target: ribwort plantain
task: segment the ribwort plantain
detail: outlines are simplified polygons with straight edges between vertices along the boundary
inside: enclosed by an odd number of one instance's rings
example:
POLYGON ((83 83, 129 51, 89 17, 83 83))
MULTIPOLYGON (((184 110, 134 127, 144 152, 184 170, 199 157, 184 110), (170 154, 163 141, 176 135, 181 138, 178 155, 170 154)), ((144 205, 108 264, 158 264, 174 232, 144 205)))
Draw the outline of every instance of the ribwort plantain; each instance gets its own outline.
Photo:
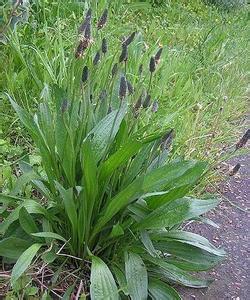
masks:
POLYGON ((156 113, 158 111, 159 105, 158 101, 155 100, 152 105, 152 109, 151 109, 153 113, 156 113))
POLYGON ((242 137, 237 143, 236 146, 236 150, 237 150, 245 146, 250 138, 250 129, 248 129, 242 137))
POLYGON ((124 38, 123 41, 122 45, 123 44, 125 46, 129 46, 133 41, 135 37, 136 33, 137 32, 133 32, 128 38, 124 38))
POLYGON ((90 23, 92 14, 92 11, 90 7, 87 12, 85 18, 79 28, 78 31, 79 34, 83 34, 85 30, 88 23, 90 23))
POLYGON ((160 48, 155 55, 154 59, 155 57, 155 63, 158 64, 160 63, 161 53, 162 55, 163 48, 160 48))
POLYGON ((128 80, 127 79, 127 84, 128 94, 131 95, 134 93, 134 89, 130 81, 128 80))
POLYGON ((156 69, 155 58, 153 57, 150 58, 149 69, 152 74, 156 69))
POLYGON ((147 93, 146 97, 143 103, 143 108, 148 108, 150 105, 151 99, 151 95, 147 93))
POLYGON ((103 38, 102 41, 101 50, 102 48, 102 53, 105 54, 107 53, 108 49, 107 42, 106 38, 103 38))
POLYGON ((125 98, 126 97, 127 89, 127 82, 125 76, 121 76, 120 83, 119 92, 119 96, 121 100, 125 98))
POLYGON ((117 74, 118 69, 118 65, 116 62, 112 68, 111 72, 112 78, 117 74))
POLYGON ((103 12, 103 13, 100 18, 97 24, 97 26, 98 30, 102 29, 106 24, 107 23, 108 13, 108 9, 105 9, 103 12))
POLYGON ((164 150, 168 150, 170 147, 172 143, 174 136, 174 129, 169 130, 162 138, 161 143, 161 149, 164 150))
POLYGON ((89 74, 88 67, 86 66, 84 66, 82 73, 82 83, 85 83, 88 79, 89 74))
POLYGON ((93 65, 97 65, 100 60, 101 55, 100 57, 100 51, 97 51, 95 56, 93 60, 93 65))
POLYGON ((126 45, 122 45, 122 49, 121 54, 119 58, 119 61, 120 63, 124 61, 125 63, 128 59, 128 49, 126 45))

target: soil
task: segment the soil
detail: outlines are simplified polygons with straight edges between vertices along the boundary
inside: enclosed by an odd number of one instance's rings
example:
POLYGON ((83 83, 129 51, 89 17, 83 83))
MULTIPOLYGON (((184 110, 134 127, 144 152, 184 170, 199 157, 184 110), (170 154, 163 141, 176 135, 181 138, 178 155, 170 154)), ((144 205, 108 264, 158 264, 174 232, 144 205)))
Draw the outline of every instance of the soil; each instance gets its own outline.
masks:
POLYGON ((207 216, 221 227, 215 228, 211 226, 202 224, 198 225, 189 224, 185 229, 202 235, 206 237, 217 246, 223 248, 227 251, 228 255, 227 259, 210 272, 204 274, 200 277, 211 277, 215 279, 213 283, 208 288, 204 289, 178 288, 179 292, 182 296, 183 300, 195 299, 200 300, 222 300, 227 299, 242 300, 246 300, 250 299, 250 287, 248 275, 249 264, 248 233, 250 226, 250 220, 248 214, 248 210, 250 203, 250 155, 245 155, 232 159, 229 163, 233 166, 240 162, 241 167, 239 171, 236 175, 232 176, 225 182, 220 184, 219 188, 221 193, 224 197, 218 208, 208 213, 207 216))

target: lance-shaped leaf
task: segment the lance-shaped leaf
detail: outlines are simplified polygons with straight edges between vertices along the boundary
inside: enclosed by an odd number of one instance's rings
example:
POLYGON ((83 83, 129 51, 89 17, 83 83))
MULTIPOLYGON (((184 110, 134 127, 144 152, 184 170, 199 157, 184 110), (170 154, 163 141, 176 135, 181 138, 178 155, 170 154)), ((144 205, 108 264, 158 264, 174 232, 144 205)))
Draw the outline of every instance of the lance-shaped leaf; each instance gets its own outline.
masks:
POLYGON ((159 207, 149 214, 139 223, 137 227, 141 229, 160 229, 164 227, 171 227, 175 225, 190 219, 198 216, 216 207, 219 202, 217 199, 208 199, 204 200, 196 199, 186 197, 184 198, 175 200, 171 202, 159 207))
POLYGON ((94 256, 92 258, 91 272, 91 276, 90 281, 91 281, 90 290, 90 295, 92 300, 102 300, 107 299, 114 300, 118 300, 119 298, 118 290, 113 276, 107 265, 98 257, 94 256))
POLYGON ((23 252, 29 247, 31 243, 29 241, 15 237, 7 237, 9 238, 2 239, 0 242, 0 256, 12 259, 18 259, 23 252))
POLYGON ((213 281, 209 279, 202 279, 196 278, 185 271, 165 261, 161 258, 154 258, 149 256, 148 255, 147 260, 156 266, 154 270, 154 273, 162 278, 165 278, 167 280, 181 284, 185 286, 196 288, 201 288, 206 287, 213 281))
POLYGON ((115 110, 102 119, 90 132, 88 135, 92 137, 91 142, 93 151, 95 155, 96 161, 99 161, 102 157, 105 152, 110 145, 118 131, 121 123, 126 113, 127 107, 126 101, 119 110, 115 110))
POLYGON ((148 296, 148 276, 146 266, 145 266, 143 261, 139 255, 132 252, 129 252, 125 253, 125 269, 128 291, 130 296, 132 300, 146 300, 148 296))
POLYGON ((174 288, 173 288, 167 284, 159 280, 153 279, 151 279, 149 283, 149 292, 153 300, 181 300, 181 298, 174 288))
POLYGON ((33 259, 39 250, 41 248, 42 244, 38 244, 36 243, 31 246, 26 250, 24 251, 17 261, 12 270, 11 279, 12 286, 28 268, 32 262, 33 259))

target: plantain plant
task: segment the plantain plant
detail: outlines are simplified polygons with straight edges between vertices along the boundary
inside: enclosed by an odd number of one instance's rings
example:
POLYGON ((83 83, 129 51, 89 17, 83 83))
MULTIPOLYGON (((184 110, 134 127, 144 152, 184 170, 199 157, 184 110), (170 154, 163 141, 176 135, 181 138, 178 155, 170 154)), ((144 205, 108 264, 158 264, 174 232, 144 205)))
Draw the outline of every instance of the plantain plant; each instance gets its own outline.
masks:
POLYGON ((196 288, 206 287, 210 281, 194 277, 189 272, 208 270, 225 257, 224 251, 215 247, 205 238, 182 229, 182 224, 188 220, 197 220, 202 214, 218 205, 218 199, 197 199, 186 196, 208 168, 204 162, 183 160, 179 158, 171 160, 169 154, 174 132, 169 125, 170 118, 157 116, 159 103, 153 97, 154 81, 163 51, 159 49, 145 62, 145 55, 141 56, 137 49, 145 50, 138 33, 134 32, 127 37, 122 38, 120 49, 112 51, 104 30, 108 17, 108 9, 104 11, 94 27, 91 10, 87 10, 85 19, 79 28, 79 37, 74 55, 68 58, 68 71, 60 85, 52 84, 33 117, 21 107, 8 95, 10 102, 38 149, 41 157, 41 166, 33 167, 26 161, 21 161, 19 166, 22 173, 10 194, 0 194, 2 222, 0 226, 1 235, 0 252, 4 262, 15 262, 10 282, 13 286, 36 261, 42 261, 45 265, 61 263, 64 258, 71 261, 77 268, 87 270, 85 291, 93 299, 117 299, 121 298, 142 299, 181 299, 171 284, 175 283, 196 288), (20 188, 30 182, 33 187, 33 197, 29 200, 19 194, 20 188))

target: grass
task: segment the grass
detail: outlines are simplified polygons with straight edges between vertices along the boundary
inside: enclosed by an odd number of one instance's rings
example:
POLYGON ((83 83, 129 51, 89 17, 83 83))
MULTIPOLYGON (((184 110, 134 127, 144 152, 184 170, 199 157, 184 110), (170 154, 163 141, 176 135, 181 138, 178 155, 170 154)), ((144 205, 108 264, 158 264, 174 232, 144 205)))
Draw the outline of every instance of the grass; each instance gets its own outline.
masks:
MULTIPOLYGON (((239 128, 237 122, 247 110, 246 91, 247 82, 246 73, 247 41, 247 13, 243 10, 227 13, 206 5, 199 1, 176 3, 170 2, 161 8, 152 8, 148 5, 126 5, 114 7, 114 24, 109 24, 110 39, 114 39, 114 44, 118 43, 118 37, 121 32, 130 32, 134 30, 140 30, 146 38, 146 42, 164 45, 165 49, 161 73, 157 81, 158 86, 153 97, 159 99, 161 114, 167 114, 178 112, 178 117, 173 125, 177 133, 175 146, 177 155, 183 155, 187 157, 209 158, 212 162, 224 144, 234 142, 237 138, 239 128)), ((48 4, 42 1, 43 5, 33 7, 29 23, 18 27, 17 31, 12 33, 9 43, 1 49, 2 67, 0 86, 2 91, 8 91, 17 101, 30 110, 40 101, 39 97, 46 97, 46 85, 53 82, 61 83, 66 70, 66 59, 75 36, 71 34, 75 32, 77 20, 81 20, 83 5, 75 3, 67 6, 61 1, 58 6, 52 2, 48 11, 48 4)), ((15 121, 15 117, 10 112, 7 102, 3 100, 1 106, 4 121, 1 125, 3 138, 11 132, 5 128, 10 125, 9 120, 15 121)), ((100 5, 99 12, 104 5, 104 0, 100 5)))
MULTIPOLYGON (((74 237, 66 246, 68 253, 92 260, 93 278, 96 278, 99 271, 108 277, 113 290, 117 293, 113 278, 106 264, 98 258, 93 257, 91 251, 99 253, 106 262, 113 263, 112 253, 117 247, 123 252, 118 245, 123 243, 123 237, 114 241, 114 248, 103 249, 103 240, 110 238, 108 228, 113 225, 112 233, 120 235, 123 228, 131 230, 128 224, 133 223, 126 214, 128 207, 120 207, 118 211, 113 212, 114 199, 123 199, 118 192, 123 189, 121 169, 115 171, 110 182, 98 184, 106 162, 125 140, 126 131, 122 125, 116 140, 109 139, 110 149, 106 149, 100 162, 94 162, 91 140, 87 143, 73 131, 74 124, 73 111, 62 123, 65 127, 65 135, 69 134, 71 148, 69 161, 60 153, 54 153, 53 149, 61 149, 59 144, 54 147, 53 133, 58 131, 46 123, 47 114, 46 109, 50 110, 53 121, 58 119, 58 113, 55 109, 61 99, 54 97, 54 85, 61 86, 77 105, 80 96, 75 92, 74 75, 77 79, 83 62, 78 66, 74 63, 72 45, 77 46, 77 28, 82 19, 82 11, 88 7, 81 2, 75 2, 65 5, 65 1, 40 1, 33 5, 29 11, 29 22, 8 31, 6 44, 1 47, 1 71, 0 87, 3 92, 7 92, 28 114, 38 113, 38 121, 42 129, 42 135, 33 123, 14 102, 11 102, 30 134, 26 133, 10 106, 5 94, 1 95, 1 117, 0 171, 2 191, 10 194, 18 203, 26 200, 14 198, 21 194, 27 198, 34 198, 32 186, 24 184, 35 174, 30 171, 21 177, 17 162, 21 158, 30 163, 40 175, 47 175, 45 198, 52 198, 51 207, 55 209, 56 219, 50 213, 50 207, 43 203, 48 211, 46 218, 42 219, 44 233, 39 233, 44 244, 32 244, 26 255, 34 256, 41 247, 50 246, 44 239, 53 238, 64 241, 74 237), (88 223, 85 229, 81 227, 78 219, 74 219, 65 203, 67 197, 71 197, 72 203, 78 203, 80 195, 87 193, 84 197, 88 198, 91 191, 95 201, 94 212, 80 206, 75 209, 87 215, 88 223), (74 187, 89 184, 89 189, 77 194, 74 187), (89 159, 85 161, 79 149, 82 142, 89 159), (87 177, 91 174, 96 180, 96 192, 87 177), (78 162, 83 160, 82 170, 74 169, 78 162), (107 210, 106 219, 102 216, 102 208, 107 210), (66 214, 60 209, 65 206, 66 214), (126 222, 120 224, 125 216, 126 222), (44 138, 46 148, 42 143, 44 138), (101 230, 102 238, 98 235, 101 230), (17 176, 13 176, 13 169, 17 176)), ((130 127, 130 115, 123 118, 128 125, 128 135, 133 140, 133 130, 145 125, 150 125, 152 135, 158 124, 173 127, 175 133, 170 160, 184 160, 195 158, 208 161, 212 167, 225 157, 225 150, 238 140, 241 129, 241 120, 247 110, 247 12, 243 9, 229 13, 195 0, 178 3, 169 0, 160 7, 138 2, 110 4, 111 17, 104 34, 108 41, 109 53, 116 53, 112 56, 106 56, 108 66, 120 55, 120 36, 137 30, 136 42, 129 47, 129 59, 124 72, 134 86, 150 91, 151 98, 160 105, 156 115, 146 112, 138 124, 130 127), (139 81, 136 72, 142 62, 146 71, 150 57, 163 45, 163 54, 155 75, 151 78, 143 75, 139 81)), ((127 252, 125 256, 126 278, 131 276, 133 262, 144 267, 140 270, 145 278, 146 270, 143 261, 151 273, 152 263, 159 266, 160 261, 147 257, 140 253, 127 252)), ((20 224, 26 234, 33 234, 37 226, 29 213, 31 209, 31 201, 27 207, 17 206, 20 224)), ((107 84, 106 79, 109 67, 103 64, 93 78, 95 84, 88 89, 93 89, 94 99, 107 84)), ((105 36, 99 31, 85 61, 89 66, 98 49, 100 40, 105 36)), ((94 12, 94 22, 106 6, 106 1, 90 1, 94 12)), ((97 120, 87 114, 84 106, 83 111, 88 121, 86 127, 80 124, 79 131, 86 133, 97 120)), ((20 256, 11 279, 21 276, 18 270, 26 256, 20 256)), ((203 184, 197 188, 196 194, 200 194, 204 185, 213 180, 213 168, 203 184)), ((173 238, 152 235, 157 246, 162 247, 164 238, 173 238)), ((142 222, 147 230, 157 221, 152 214, 151 225, 146 225, 147 221, 142 222)), ((114 81, 109 87, 112 91, 118 89, 119 85, 114 81)), ((160 287, 153 281, 151 285, 151 293, 160 287)), ((156 144, 153 149, 158 149, 160 140, 156 130, 156 144)), ((131 186, 140 188, 140 176, 131 186)), ((128 157, 126 168, 129 171, 131 160, 135 157, 128 157)), ((22 172, 28 169, 25 163, 20 163, 22 172)), ((114 116, 113 125, 119 120, 119 112, 114 116)), ((204 263, 198 262, 197 269, 204 268, 204 263)), ((97 119, 102 112, 97 104, 97 119)), ((114 107, 120 111, 121 107, 113 101, 114 107)), ((148 192, 155 192, 152 182, 148 192)), ((146 280, 141 291, 145 295, 146 280)), ((130 292, 136 296, 134 288, 130 286, 130 292)), ((210 251, 222 256, 214 250, 209 246, 210 251)), ((175 266, 182 265, 182 263, 174 261, 175 266)), ((137 251, 137 245, 133 245, 132 250, 137 251)), ((130 239, 130 234, 125 233, 126 238, 130 239)), ((133 100, 140 95, 136 92, 133 100)), ((157 207, 158 213, 164 208, 157 207)), ((156 178, 155 189, 159 185, 156 178)), ((192 271, 189 265, 184 268, 192 271)), ((135 229, 134 236, 139 233, 135 229)), ((144 174, 144 167, 140 174, 144 174)), ((96 292, 93 286, 92 293, 96 292)), ((34 240, 39 239, 39 234, 34 240)))

